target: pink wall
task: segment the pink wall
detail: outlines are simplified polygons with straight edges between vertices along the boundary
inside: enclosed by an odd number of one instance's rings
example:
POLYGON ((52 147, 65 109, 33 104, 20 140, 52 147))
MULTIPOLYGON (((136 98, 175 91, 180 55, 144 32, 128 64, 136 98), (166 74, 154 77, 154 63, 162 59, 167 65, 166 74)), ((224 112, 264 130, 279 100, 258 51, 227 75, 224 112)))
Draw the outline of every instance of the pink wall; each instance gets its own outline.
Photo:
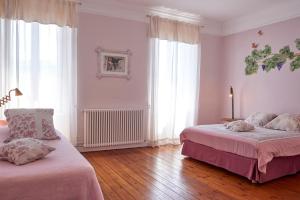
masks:
POLYGON ((221 67, 221 60, 220 58, 222 54, 222 37, 218 36, 214 36, 205 34, 201 36, 201 56, 200 85, 199 108, 199 114, 198 118, 199 124, 203 124, 218 123, 220 122, 220 99, 221 95, 220 93, 221 67))
POLYGON ((83 140, 83 116, 82 109, 87 108, 99 108, 103 106, 128 106, 132 105, 141 106, 147 105, 147 68, 148 42, 146 35, 147 27, 145 23, 100 16, 82 13, 80 13, 79 18, 78 49, 78 136, 78 141, 80 144, 83 140), (99 79, 96 77, 97 67, 97 56, 94 50, 99 46, 105 49, 120 50, 125 50, 130 49, 133 53, 130 62, 131 79, 129 80, 117 78, 105 78, 99 79))
MULTIPOLYGON (((147 105, 147 74, 148 52, 147 25, 146 23, 83 13, 80 13, 79 17, 78 50, 78 142, 80 145, 83 141, 83 116, 82 109, 87 108, 96 108, 113 105, 113 106, 136 105, 143 106, 147 105), (94 51, 97 46, 108 49, 123 50, 130 49, 133 53, 131 60, 131 77, 130 82, 124 79, 112 78, 106 78, 100 79, 96 78, 97 65, 96 54, 94 51)), ((220 60, 215 58, 220 58, 220 53, 221 37, 207 35, 203 35, 201 47, 201 82, 199 107, 200 111, 199 118, 199 123, 213 123, 219 121, 219 105, 218 101, 220 93, 219 90, 219 74, 220 60)))
POLYGON ((221 103, 222 113, 223 116, 230 116, 230 99, 228 98, 229 88, 230 84, 234 87, 236 96, 235 100, 236 116, 245 117, 254 112, 259 111, 281 113, 283 112, 300 113, 300 69, 292 73, 289 69, 289 64, 286 64, 281 71, 274 70, 267 73, 261 70, 256 74, 247 77, 244 72, 245 65, 244 62, 245 57, 251 52, 251 42, 258 42, 261 48, 266 44, 270 44, 274 52, 278 52, 279 49, 286 45, 290 45, 293 50, 296 50, 294 41, 296 38, 300 38, 300 18, 290 20, 266 26, 261 28, 248 31, 228 36, 223 38, 223 43, 222 50, 223 54, 222 65, 222 76, 223 80, 220 85, 222 97, 221 103), (258 36, 257 31, 262 30, 265 34, 262 36, 258 36))

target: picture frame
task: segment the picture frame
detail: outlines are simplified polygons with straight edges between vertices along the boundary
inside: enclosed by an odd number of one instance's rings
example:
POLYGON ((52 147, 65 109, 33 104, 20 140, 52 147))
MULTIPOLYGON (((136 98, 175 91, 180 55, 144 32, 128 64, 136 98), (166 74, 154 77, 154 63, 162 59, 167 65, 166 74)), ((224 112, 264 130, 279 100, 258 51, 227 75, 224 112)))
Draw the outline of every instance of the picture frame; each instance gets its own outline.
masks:
POLYGON ((96 51, 97 55, 97 77, 100 79, 104 77, 109 77, 124 78, 128 80, 130 79, 130 68, 129 70, 130 62, 130 57, 132 54, 130 50, 122 51, 109 50, 101 48, 102 47, 97 47, 95 51, 96 51))

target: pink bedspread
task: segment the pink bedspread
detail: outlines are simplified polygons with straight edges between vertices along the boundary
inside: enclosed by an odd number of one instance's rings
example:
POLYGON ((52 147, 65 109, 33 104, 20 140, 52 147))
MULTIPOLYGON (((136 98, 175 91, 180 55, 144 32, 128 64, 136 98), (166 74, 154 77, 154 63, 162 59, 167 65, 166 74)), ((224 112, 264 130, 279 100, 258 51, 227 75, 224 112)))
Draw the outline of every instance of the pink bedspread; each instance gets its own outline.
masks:
POLYGON ((233 132, 227 129, 221 124, 216 124, 214 125, 205 125, 188 128, 183 131, 180 136, 180 139, 182 143, 187 140, 204 145, 220 150, 251 158, 254 158, 258 160, 258 168, 261 173, 266 173, 267 164, 275 157, 300 155, 300 132, 291 132, 274 130, 256 127, 255 131, 247 132, 233 132))
MULTIPOLYGON (((0 199, 3 200, 102 200, 103 198, 102 192, 100 188, 93 168, 85 158, 62 136, 62 140, 43 141, 47 144, 56 148, 56 150, 52 152, 43 159, 21 166, 17 166, 5 161, 0 161, 0 199)), ((0 143, 8 136, 8 127, 0 127, 0 143)))

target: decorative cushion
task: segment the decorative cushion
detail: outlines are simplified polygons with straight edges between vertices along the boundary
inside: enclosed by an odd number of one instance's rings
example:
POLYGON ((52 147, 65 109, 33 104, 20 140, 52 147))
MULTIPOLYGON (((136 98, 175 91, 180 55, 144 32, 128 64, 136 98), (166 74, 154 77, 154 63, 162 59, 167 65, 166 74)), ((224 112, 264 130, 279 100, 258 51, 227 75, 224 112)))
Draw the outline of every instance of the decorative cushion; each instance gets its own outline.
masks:
POLYGON ((14 139, 19 138, 23 138, 28 137, 32 138, 49 140, 54 139, 59 139, 60 137, 56 134, 55 129, 53 123, 53 119, 54 109, 7 109, 4 113, 6 117, 10 131, 10 136, 3 142, 8 142, 14 139))
POLYGON ((227 129, 228 129, 235 132, 245 132, 254 130, 254 126, 242 120, 237 120, 239 121, 235 121, 228 123, 225 125, 227 129))
POLYGON ((300 115, 293 114, 289 114, 285 113, 287 114, 282 114, 280 115, 264 126, 266 128, 279 130, 290 131, 300 131, 300 115))
POLYGON ((56 149, 54 148, 44 144, 38 140, 37 139, 29 138, 20 138, 22 139, 17 139, 10 142, 1 146, 0 147, 0 159, 2 160, 6 160, 17 165, 22 165, 40 159, 44 157, 52 151, 56 149))
POLYGON ((245 121, 248 123, 253 125, 254 126, 263 126, 270 122, 271 121, 275 118, 277 117, 277 115, 272 113, 267 113, 257 112, 255 113, 250 115, 245 121))

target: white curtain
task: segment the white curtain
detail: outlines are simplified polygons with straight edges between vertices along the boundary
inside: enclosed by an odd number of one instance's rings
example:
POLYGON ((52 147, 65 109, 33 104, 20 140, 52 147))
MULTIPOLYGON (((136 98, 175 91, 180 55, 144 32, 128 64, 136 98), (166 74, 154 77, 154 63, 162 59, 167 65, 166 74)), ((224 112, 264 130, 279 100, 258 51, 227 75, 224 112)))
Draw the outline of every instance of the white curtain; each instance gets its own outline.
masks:
POLYGON ((3 114, 4 108, 20 107, 25 108, 54 108, 54 119, 55 127, 60 131, 75 144, 76 142, 77 116, 76 112, 77 96, 77 85, 76 81, 77 77, 77 30, 74 28, 64 27, 60 27, 56 25, 43 25, 35 22, 31 23, 27 23, 21 20, 16 20, 0 19, 0 74, 1 78, 0 97, 4 96, 10 89, 18 87, 24 96, 16 97, 12 97, 12 101, 6 104, 6 106, 1 108, 0 113, 0 117, 3 118, 3 114))
POLYGON ((174 41, 161 40, 153 37, 150 41, 151 56, 150 71, 150 87, 151 117, 150 140, 153 145, 174 144, 178 144, 180 132, 185 128, 196 124, 197 116, 197 111, 199 76, 198 60, 199 44, 190 44, 174 41))

